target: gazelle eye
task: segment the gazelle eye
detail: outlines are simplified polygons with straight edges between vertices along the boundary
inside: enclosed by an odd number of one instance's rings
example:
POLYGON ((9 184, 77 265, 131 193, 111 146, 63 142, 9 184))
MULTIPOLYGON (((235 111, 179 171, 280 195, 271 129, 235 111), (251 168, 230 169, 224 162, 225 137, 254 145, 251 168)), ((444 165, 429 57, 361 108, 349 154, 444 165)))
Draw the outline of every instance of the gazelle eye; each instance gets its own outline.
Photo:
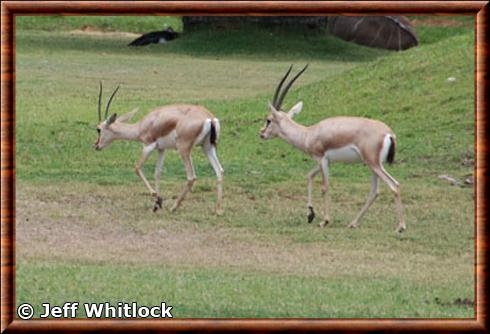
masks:
POLYGON ((267 119, 266 122, 267 126, 270 125, 271 121, 272 120, 267 119))
POLYGON ((98 134, 100 134, 101 130, 98 128, 96 129, 98 134))

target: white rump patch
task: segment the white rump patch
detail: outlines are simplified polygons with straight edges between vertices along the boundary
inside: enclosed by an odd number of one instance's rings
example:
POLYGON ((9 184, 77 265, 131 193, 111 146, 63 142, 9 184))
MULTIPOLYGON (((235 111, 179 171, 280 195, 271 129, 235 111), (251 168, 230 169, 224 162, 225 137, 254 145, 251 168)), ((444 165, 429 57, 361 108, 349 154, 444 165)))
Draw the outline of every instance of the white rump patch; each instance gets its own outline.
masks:
POLYGON ((387 161, 387 159, 391 143, 391 137, 393 137, 389 134, 386 134, 383 140, 383 143, 382 148, 380 154, 380 163, 383 163, 387 161))
POLYGON ((336 149, 332 149, 328 150, 325 154, 326 159, 330 162, 337 162, 354 163, 361 162, 362 160, 360 153, 358 149, 355 145, 350 145, 336 149))
POLYGON ((211 118, 210 120, 209 118, 205 120, 203 127, 200 134, 199 135, 196 139, 194 143, 194 145, 197 145, 202 144, 203 141, 207 134, 208 135, 210 133, 211 127, 211 118))
POLYGON ((213 119, 216 131, 216 142, 218 142, 220 133, 220 123, 218 119, 216 118, 213 119))

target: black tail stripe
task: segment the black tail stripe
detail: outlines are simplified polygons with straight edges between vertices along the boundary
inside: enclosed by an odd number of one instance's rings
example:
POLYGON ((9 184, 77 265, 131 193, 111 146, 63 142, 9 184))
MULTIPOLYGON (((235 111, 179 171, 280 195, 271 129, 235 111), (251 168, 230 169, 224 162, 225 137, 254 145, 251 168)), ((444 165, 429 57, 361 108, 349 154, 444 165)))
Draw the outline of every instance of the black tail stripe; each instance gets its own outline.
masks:
POLYGON ((212 123, 211 121, 210 138, 210 142, 211 144, 216 146, 217 135, 216 128, 213 121, 212 123))
POLYGON ((393 137, 391 135, 390 138, 390 146, 387 158, 387 162, 390 164, 392 164, 394 162, 395 154, 395 142, 393 137))

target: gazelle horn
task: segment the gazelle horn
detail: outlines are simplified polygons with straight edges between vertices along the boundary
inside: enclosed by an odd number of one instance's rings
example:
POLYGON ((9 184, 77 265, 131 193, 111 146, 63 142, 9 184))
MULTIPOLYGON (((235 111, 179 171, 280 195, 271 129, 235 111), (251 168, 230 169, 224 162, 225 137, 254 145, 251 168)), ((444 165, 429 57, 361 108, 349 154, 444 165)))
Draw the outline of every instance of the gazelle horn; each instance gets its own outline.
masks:
POLYGON ((291 65, 289 69, 281 80, 277 87, 272 101, 272 105, 277 109, 281 108, 279 107, 281 106, 276 103, 277 102, 277 98, 284 82, 290 73, 293 67, 293 65, 291 65))
POLYGON ((118 86, 114 91, 110 97, 107 104, 105 112, 105 114, 104 118, 107 119, 107 117, 110 106, 111 103, 113 98, 117 92, 120 86, 118 86))
POLYGON ((276 109, 279 109, 281 106, 285 96, 292 85, 305 71, 308 68, 309 64, 307 64, 293 79, 289 82, 281 93, 278 99, 276 109))

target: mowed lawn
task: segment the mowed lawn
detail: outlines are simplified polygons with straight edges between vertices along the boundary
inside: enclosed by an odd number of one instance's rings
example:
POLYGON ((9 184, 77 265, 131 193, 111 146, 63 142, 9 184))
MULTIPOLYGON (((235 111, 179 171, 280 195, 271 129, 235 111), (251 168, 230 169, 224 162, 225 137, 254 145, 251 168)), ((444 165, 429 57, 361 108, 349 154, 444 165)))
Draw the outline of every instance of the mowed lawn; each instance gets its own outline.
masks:
MULTIPOLYGON (((474 188, 453 186, 437 176, 446 174, 461 182, 474 172, 474 145, 473 32, 470 20, 456 19, 438 26, 437 20, 416 20, 421 46, 401 53, 372 49, 350 44, 326 35, 297 31, 273 32, 252 28, 245 33, 237 31, 199 31, 167 44, 134 49, 125 46, 141 32, 160 29, 164 22, 181 27, 177 18, 80 18, 16 17, 16 303, 33 303, 39 317, 42 303, 61 304, 65 302, 137 302, 141 305, 159 305, 163 300, 173 307, 173 317, 418 317, 474 317, 474 188), (370 173, 365 166, 336 164, 331 167, 331 223, 323 229, 306 221, 306 173, 315 165, 311 159, 280 140, 263 142, 257 137, 267 115, 267 105, 282 74, 291 64, 311 66, 286 99, 286 108, 303 99, 305 106, 297 121, 308 126, 328 116, 349 115, 381 119, 397 133, 396 163, 386 168, 401 184, 408 230, 402 234, 395 233, 397 221, 393 197, 386 185, 357 230, 346 228, 365 201, 370 187, 370 173), (185 182, 185 173, 177 153, 168 153, 161 182, 165 209, 152 213, 153 200, 133 170, 142 146, 133 142, 117 142, 101 152, 95 152, 98 82, 104 82, 105 98, 118 85, 122 85, 111 110, 121 115, 139 106, 138 119, 159 105, 179 102, 204 104, 220 119, 223 130, 217 151, 225 171, 225 214, 219 218, 213 214, 215 175, 199 148, 193 154, 198 181, 179 211, 171 213, 167 210, 185 182)), ((317 211, 322 212, 319 176, 313 194, 317 211)), ((152 179, 155 160, 153 156, 145 166, 145 174, 152 179)))

